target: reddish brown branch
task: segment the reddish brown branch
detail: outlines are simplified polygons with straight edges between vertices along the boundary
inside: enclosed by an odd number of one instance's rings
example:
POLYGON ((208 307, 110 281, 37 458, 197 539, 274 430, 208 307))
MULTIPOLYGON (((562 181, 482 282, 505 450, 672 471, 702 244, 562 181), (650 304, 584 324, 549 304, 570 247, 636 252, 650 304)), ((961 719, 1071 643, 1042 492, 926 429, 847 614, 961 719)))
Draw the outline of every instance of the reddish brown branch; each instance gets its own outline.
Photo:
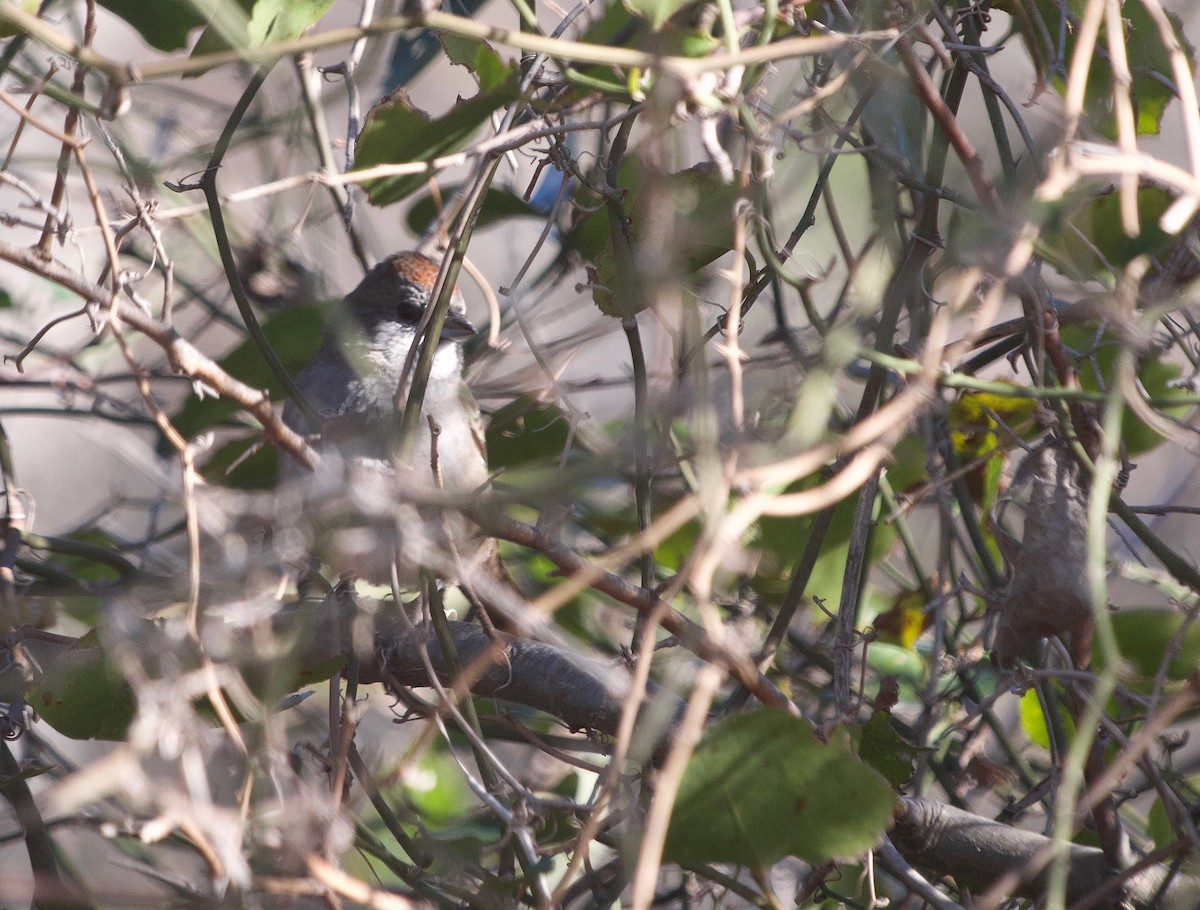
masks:
POLYGON ((268 393, 249 386, 232 377, 214 361, 198 350, 172 327, 154 319, 129 301, 113 296, 55 260, 42 258, 33 250, 0 242, 0 258, 45 278, 98 306, 112 318, 138 331, 160 347, 175 370, 210 387, 222 396, 235 402, 258 420, 268 438, 307 467, 314 467, 318 457, 304 439, 284 424, 275 412, 268 393))
POLYGON ((505 518, 486 515, 478 512, 469 516, 489 535, 528 547, 546 556, 561 570, 569 575, 581 575, 590 579, 590 586, 613 599, 632 607, 677 637, 682 645, 698 657, 720 666, 764 704, 783 708, 794 714, 799 713, 795 705, 761 673, 748 655, 737 653, 712 638, 704 629, 669 606, 652 590, 633 584, 620 576, 600 569, 554 538, 529 525, 505 518))
POLYGON ((985 171, 982 160, 961 128, 954 114, 946 104, 919 60, 908 38, 902 34, 898 39, 896 45, 897 52, 912 83, 915 93, 932 116, 956 152, 971 182, 976 194, 985 208, 991 212, 997 212, 1001 209, 1000 199, 995 187, 985 171))

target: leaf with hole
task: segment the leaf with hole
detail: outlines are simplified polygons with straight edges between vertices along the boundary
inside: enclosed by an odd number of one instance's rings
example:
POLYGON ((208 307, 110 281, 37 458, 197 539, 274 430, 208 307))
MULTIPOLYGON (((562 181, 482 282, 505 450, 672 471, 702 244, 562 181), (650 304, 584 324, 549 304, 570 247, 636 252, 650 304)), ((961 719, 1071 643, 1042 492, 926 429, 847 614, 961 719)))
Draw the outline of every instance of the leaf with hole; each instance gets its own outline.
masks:
POLYGON ((451 63, 465 67, 478 77, 480 91, 489 91, 499 87, 510 77, 511 69, 488 43, 449 33, 439 33, 438 37, 451 63))
MULTIPOLYGON (((1165 107, 1175 97, 1171 87, 1174 77, 1170 56, 1151 15, 1142 3, 1127 3, 1120 6, 1122 34, 1116 39, 1123 42, 1129 68, 1129 84, 1136 134, 1158 134, 1165 107)), ((1018 0, 997 0, 995 7, 1013 15, 1013 23, 1040 72, 1062 70, 1052 65, 1054 61, 1069 61, 1075 53, 1078 23, 1089 0, 1018 0)), ((1106 20, 1102 25, 1090 63, 1084 98, 1084 109, 1093 127, 1109 138, 1116 138, 1117 129, 1113 98, 1116 79, 1111 61, 1106 20)), ((1179 14, 1167 12, 1166 16, 1190 68, 1195 70, 1195 51, 1187 41, 1179 14)), ((1055 75, 1052 81, 1056 90, 1064 94, 1066 85, 1062 75, 1055 75)))
MULTIPOLYGON (((469 100, 456 103, 450 112, 438 118, 433 118, 413 105, 405 93, 398 90, 387 96, 372 108, 357 139, 354 166, 356 170, 386 164, 414 164, 431 161, 459 150, 493 114, 519 96, 516 74, 511 75, 497 87, 481 92, 469 100)), ((381 178, 365 182, 363 186, 372 205, 384 206, 403 200, 422 186, 434 173, 422 172, 381 178)))

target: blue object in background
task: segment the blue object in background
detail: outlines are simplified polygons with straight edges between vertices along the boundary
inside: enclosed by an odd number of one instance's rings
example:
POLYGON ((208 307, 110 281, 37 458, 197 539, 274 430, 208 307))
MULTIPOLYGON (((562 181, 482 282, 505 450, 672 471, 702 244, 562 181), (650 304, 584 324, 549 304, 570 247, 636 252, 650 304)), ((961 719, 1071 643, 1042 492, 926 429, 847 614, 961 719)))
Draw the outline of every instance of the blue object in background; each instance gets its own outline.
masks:
MULTIPOLYGON (((441 50, 441 44, 429 29, 423 29, 411 34, 401 34, 397 36, 384 78, 384 94, 410 83, 441 50)), ((470 17, 484 5, 484 0, 457 0, 451 3, 450 13, 470 17)))
POLYGON ((570 179, 567 173, 552 166, 548 166, 542 170, 542 174, 535 188, 528 201, 529 205, 533 211, 540 215, 548 215, 552 212, 564 181, 570 179))

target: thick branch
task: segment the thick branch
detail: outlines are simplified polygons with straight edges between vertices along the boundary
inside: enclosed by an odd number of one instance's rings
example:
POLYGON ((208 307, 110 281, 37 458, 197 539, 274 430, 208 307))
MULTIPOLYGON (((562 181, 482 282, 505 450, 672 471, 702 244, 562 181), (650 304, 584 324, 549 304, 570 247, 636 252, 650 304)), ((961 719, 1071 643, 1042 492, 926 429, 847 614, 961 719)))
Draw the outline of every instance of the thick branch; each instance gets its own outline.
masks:
MULTIPOLYGON (((574 652, 538 642, 501 635, 504 652, 488 658, 494 645, 481 626, 463 622, 448 623, 461 664, 466 668, 480 660, 485 668, 477 674, 469 687, 474 695, 494 697, 540 710, 563 721, 570 730, 616 735, 624 702, 630 697, 632 686, 628 672, 574 652)), ((360 682, 393 682, 416 687, 430 685, 420 651, 422 637, 414 630, 402 630, 380 638, 375 661, 365 662, 360 671, 360 682)), ((424 644, 441 683, 452 684, 449 666, 435 636, 431 632, 424 644)), ((680 716, 685 706, 681 700, 650 683, 646 692, 650 699, 665 699, 671 717, 680 716)))
MULTIPOLYGON (((955 878, 961 885, 984 891, 1004 876, 1013 876, 1019 881, 1013 893, 1036 901, 1045 896, 1047 869, 1026 877, 1023 870, 1051 844, 1049 838, 925 799, 904 799, 904 812, 896 821, 890 835, 897 849, 913 865, 955 878)), ((1181 874, 1173 875, 1166 865, 1152 865, 1129 877, 1119 888, 1108 888, 1105 897, 1093 906, 1115 909, 1123 900, 1138 908, 1156 907, 1162 910, 1192 910, 1200 905, 1200 878, 1181 874)), ((1069 844, 1066 903, 1074 905, 1110 885, 1114 876, 1101 849, 1069 844)))
MULTIPOLYGON (((623 707, 633 691, 631 677, 623 668, 592 659, 573 650, 501 634, 494 642, 480 625, 452 620, 448 625, 459 665, 465 669, 468 688, 473 695, 498 698, 542 711, 563 721, 570 730, 616 735, 623 707)), ((351 650, 359 601, 344 588, 333 591, 320 604, 302 603, 280 612, 275 619, 276 630, 282 634, 302 633, 305 643, 295 660, 311 673, 331 672, 351 650)), ((431 684, 421 650, 423 644, 440 683, 447 686, 458 683, 432 629, 425 640, 415 627, 406 624, 379 628, 370 654, 360 652, 359 682, 426 687, 431 684)), ((683 701, 649 681, 646 700, 658 703, 655 714, 669 727, 686 709, 683 701)), ((661 736, 669 742, 670 729, 661 736)))
POLYGON ((566 574, 585 576, 594 589, 635 609, 646 618, 655 620, 666 630, 677 637, 682 645, 698 657, 721 667, 766 705, 781 707, 794 714, 798 712, 794 704, 761 673, 748 655, 736 652, 715 640, 700 626, 666 604, 654 591, 634 584, 589 562, 555 538, 540 531, 535 527, 509 519, 484 514, 477 510, 469 515, 489 535, 534 549, 549 559, 566 574))

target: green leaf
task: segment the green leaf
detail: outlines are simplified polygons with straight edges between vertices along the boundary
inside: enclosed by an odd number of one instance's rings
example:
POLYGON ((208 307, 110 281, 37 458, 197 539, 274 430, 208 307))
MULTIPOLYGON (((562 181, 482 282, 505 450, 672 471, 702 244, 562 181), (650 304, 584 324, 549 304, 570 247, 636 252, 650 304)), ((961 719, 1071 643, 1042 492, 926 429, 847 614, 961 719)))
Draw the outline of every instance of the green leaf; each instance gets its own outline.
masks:
MULTIPOLYGON (((646 15, 631 13, 630 5, 616 2, 607 4, 603 14, 590 25, 580 40, 589 44, 637 49, 655 54, 697 58, 707 56, 719 43, 709 32, 693 27, 690 22, 666 23, 664 17, 691 4, 677 0, 631 0, 646 11, 646 15)), ((569 71, 568 78, 582 79, 589 90, 597 89, 628 99, 630 95, 628 73, 615 73, 613 67, 605 65, 575 67, 569 71)), ((688 16, 680 16, 678 20, 688 20, 688 16)))
MULTIPOLYGON (((1166 106, 1174 97, 1169 87, 1173 79, 1172 64, 1153 20, 1141 3, 1122 5, 1121 13, 1126 51, 1132 80, 1130 87, 1134 109, 1136 133, 1157 135, 1166 106)), ((1033 10, 1025 8, 1026 0, 1004 0, 995 6, 1014 15, 1014 23, 1039 69, 1044 71, 1050 61, 1071 59, 1076 47, 1076 30, 1063 24, 1063 0, 1035 0, 1033 10), (1063 42, 1062 48, 1045 46, 1046 39, 1055 40, 1060 34, 1063 42), (1038 27, 1039 17, 1044 26, 1038 27)), ((1085 89, 1085 111, 1093 127, 1110 138, 1116 138, 1116 122, 1113 110, 1113 70, 1106 53, 1096 53, 1091 56, 1089 75, 1085 89)), ((1195 68, 1195 52, 1186 39, 1178 14, 1166 13, 1191 68, 1195 68)), ((1065 12, 1078 20, 1088 0, 1068 0, 1065 12)), ((1102 28, 1097 43, 1097 50, 1108 47, 1106 23, 1102 28)), ((1060 93, 1064 91, 1065 79, 1059 74, 1052 82, 1060 93)))
POLYGON ((259 47, 269 43, 298 37, 303 31, 318 21, 331 4, 333 0, 220 0, 211 4, 206 27, 192 51, 192 57, 228 50, 259 47))
MULTIPOLYGON (((623 192, 624 216, 635 251, 654 231, 654 243, 669 251, 680 274, 694 273, 733 249, 733 212, 741 191, 737 184, 726 184, 715 168, 702 164, 671 174, 650 173, 636 157, 629 157, 623 164, 617 179, 617 189, 623 192)), ((611 220, 600 199, 584 185, 575 194, 576 210, 581 213, 564 238, 564 247, 593 263, 601 275, 605 274, 614 258, 611 220)), ((598 302, 601 312, 621 310, 617 305, 598 302)))
POLYGON ((92 527, 51 539, 27 539, 27 544, 40 551, 49 565, 78 582, 110 583, 123 578, 131 578, 138 570, 124 558, 119 541, 101 529, 92 527))
POLYGON ((553 405, 541 402, 527 396, 521 396, 494 413, 487 427, 487 446, 489 466, 493 469, 525 466, 537 462, 552 460, 557 461, 567 450, 571 441, 570 423, 560 409, 553 405))
POLYGON ((651 30, 656 31, 660 30, 667 21, 678 12, 692 5, 695 0, 624 0, 625 6, 631 11, 646 20, 651 30))
MULTIPOLYGON (((516 217, 544 217, 519 196, 505 189, 492 186, 487 189, 475 227, 480 228, 516 217)), ((414 234, 423 235, 438 216, 438 204, 431 194, 425 194, 409 208, 405 221, 414 234)), ((456 196, 461 184, 443 186, 440 193, 444 199, 456 196)))
MULTIPOLYGON (((616 319, 623 319, 633 316, 645 308, 647 301, 631 284, 633 270, 627 263, 618 263, 618 254, 610 244, 600 251, 586 271, 594 303, 603 315, 616 319)), ((625 243, 622 239, 616 243, 625 243)))
MULTIPOLYGON (((1089 392, 1112 388, 1114 365, 1122 342, 1107 332, 1097 341, 1094 326, 1063 326, 1060 333, 1064 343, 1076 352, 1091 353, 1091 357, 1079 365, 1080 385, 1089 392)), ((1190 394, 1186 389, 1172 388, 1170 384, 1182 374, 1180 365, 1156 359, 1152 352, 1138 363, 1136 374, 1140 385, 1147 395, 1158 402, 1155 407, 1167 415, 1182 419, 1192 409, 1188 401, 1190 394), (1178 405, 1170 404, 1172 398, 1181 401, 1178 405)), ((1122 416, 1121 437, 1128 455, 1133 457, 1155 448, 1163 442, 1163 437, 1134 414, 1131 409, 1126 408, 1122 416)))
POLYGON ((896 799, 888 783, 852 753, 843 734, 826 746, 817 740, 810 724, 779 709, 764 708, 721 721, 707 732, 687 765, 677 796, 664 849, 665 860, 684 864, 718 862, 764 867, 789 854, 811 863, 849 856, 870 848, 890 822, 896 799))
POLYGON ((1159 227, 1159 220, 1174 200, 1168 192, 1158 186, 1144 186, 1137 191, 1137 203, 1140 231, 1134 238, 1125 234, 1120 213, 1120 194, 1115 190, 1084 199, 1070 198, 1047 208, 1044 215, 1046 226, 1037 250, 1063 274, 1081 280, 1100 280, 1110 287, 1114 285, 1117 275, 1139 255, 1155 256, 1165 251, 1174 239, 1159 227))
POLYGON ((249 22, 248 35, 251 46, 258 46, 274 41, 286 40, 297 37, 320 19, 332 4, 333 0, 255 0, 249 22))
POLYGON ((669 251, 674 269, 681 277, 695 272, 732 250, 734 238, 734 211, 741 192, 736 183, 724 184, 715 166, 699 165, 666 175, 647 167, 638 159, 631 156, 623 165, 618 176, 622 210, 614 219, 611 203, 598 197, 584 185, 576 194, 577 211, 582 214, 564 238, 564 247, 590 262, 589 275, 594 301, 603 314, 620 319, 640 311, 648 302, 642 287, 637 281, 625 247, 631 247, 634 254, 652 239, 653 247, 669 251), (614 221, 621 236, 613 237, 614 221))
POLYGON ((1137 674, 1141 682, 1148 683, 1154 679, 1164 659, 1170 657, 1167 667, 1167 679, 1174 681, 1186 679, 1200 663, 1200 624, 1189 622, 1182 613, 1154 608, 1127 608, 1112 614, 1111 620, 1125 669, 1130 669, 1137 674))
POLYGON ((478 76, 480 91, 489 91, 500 87, 511 75, 512 71, 495 50, 485 42, 448 33, 438 33, 438 38, 451 62, 466 68, 478 76))
POLYGON ((264 443, 259 439, 236 439, 222 446, 204 463, 200 473, 209 483, 229 488, 247 490, 266 490, 275 488, 278 481, 279 454, 275 447, 264 443))
MULTIPOLYGON (((1147 814, 1147 833, 1159 849, 1176 843, 1178 836, 1168 817, 1160 795, 1154 801, 1147 814)), ((1184 806, 1195 806, 1197 793, 1200 788, 1200 776, 1193 775, 1184 778, 1185 787, 1175 782, 1174 789, 1180 796, 1184 806)), ((1181 870, 1185 875, 1200 875, 1200 858, 1194 849, 1184 854, 1181 870)))
MULTIPOLYGON (((772 600, 782 599, 789 583, 793 567, 804 547, 812 528, 814 515, 791 517, 765 517, 758 523, 759 537, 751 543, 763 552, 765 557, 757 578, 761 595, 772 600)), ((859 494, 856 492, 835 506, 834 515, 807 587, 806 595, 816 597, 835 607, 839 601, 859 494)), ((896 538, 895 529, 889 524, 879 523, 872 530, 868 559, 871 565, 883 558, 896 538)), ((788 486, 785 492, 796 492, 818 485, 820 478, 810 478, 788 486)))
POLYGON ((42 670, 30 684, 26 697, 32 707, 58 732, 73 739, 95 739, 118 740, 123 738, 135 711, 135 698, 126 681, 109 662, 105 653, 100 647, 88 647, 86 638, 76 646, 62 651, 42 663, 42 670))
POLYGON ((141 0, 99 0, 101 5, 133 27, 147 43, 161 51, 172 51, 186 47, 190 31, 205 24, 208 20, 190 0, 158 0, 152 4, 141 0))
MULTIPOLYGON (((413 106, 404 92, 398 90, 387 96, 371 109, 357 141, 354 170, 384 164, 427 162, 461 149, 492 113, 519 96, 518 83, 514 74, 499 86, 480 93, 470 100, 456 104, 450 112, 435 120, 413 106)), ((371 203, 378 206, 389 205, 402 200, 422 186, 431 175, 419 174, 383 178, 363 183, 371 203)))
MULTIPOLYGON (((2 1, 18 7, 24 12, 30 15, 36 15, 40 5, 39 0, 2 0, 2 1)), ((20 29, 12 23, 7 22, 0 22, 0 39, 10 38, 20 33, 20 29)))
POLYGON ((857 741, 859 757, 882 775, 897 789, 905 785, 912 775, 914 762, 921 750, 903 738, 894 727, 888 711, 876 710, 865 725, 850 727, 851 739, 857 741))
POLYGON ((474 802, 470 792, 462 779, 462 774, 450 755, 440 750, 422 750, 415 764, 416 773, 400 776, 397 787, 403 795, 396 794, 401 804, 409 804, 413 806, 422 822, 436 831, 468 819, 474 802))
POLYGON ((898 677, 904 683, 918 690, 925 682, 926 669, 924 660, 920 654, 914 650, 886 642, 876 641, 871 644, 867 652, 867 666, 873 673, 898 677))
MULTIPOLYGON (((1019 714, 1022 727, 1032 743, 1046 749, 1050 749, 1050 738, 1041 701, 1034 689, 1029 689, 1022 696, 1019 702, 1019 714)), ((1070 738, 1074 736, 1074 723, 1064 704, 1059 699, 1057 703, 1061 726, 1070 738)))
POLYGON ((1041 705, 1035 690, 1031 689, 1025 691, 1019 701, 1019 714, 1022 727, 1032 743, 1046 749, 1050 749, 1050 740, 1041 705))

